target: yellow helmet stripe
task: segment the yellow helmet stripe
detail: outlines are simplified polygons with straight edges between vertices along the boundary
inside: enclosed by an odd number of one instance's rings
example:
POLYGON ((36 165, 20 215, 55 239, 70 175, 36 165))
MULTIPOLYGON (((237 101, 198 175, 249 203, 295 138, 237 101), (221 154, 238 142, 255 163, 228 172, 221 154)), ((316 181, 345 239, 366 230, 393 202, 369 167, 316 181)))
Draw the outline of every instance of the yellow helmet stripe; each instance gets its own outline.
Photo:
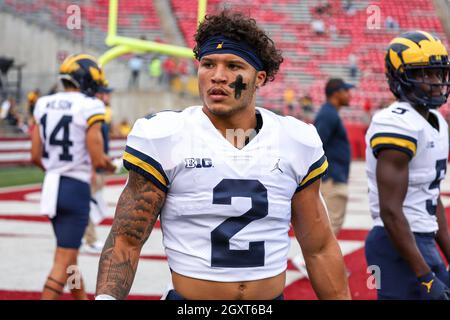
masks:
MULTIPOLYGON (((398 37, 391 41, 390 46, 394 44, 401 44, 409 48, 410 49, 406 49, 409 50, 412 48, 419 50, 420 50, 420 47, 413 41, 406 38, 398 37)), ((397 69, 402 65, 402 62, 398 53, 391 49, 389 51, 390 60, 394 67, 397 69)))
POLYGON ((104 80, 104 76, 101 70, 98 69, 91 66, 89 69, 90 74, 94 81, 99 83, 103 84, 104 80))
POLYGON ((67 57, 60 67, 60 72, 63 73, 69 73, 77 69, 79 66, 75 66, 74 64, 76 57, 77 56, 71 56, 67 57))
POLYGON ((80 60, 84 59, 88 59, 93 61, 98 64, 96 59, 94 56, 86 54, 80 54, 78 55, 74 55, 67 57, 60 67, 60 72, 63 73, 69 73, 77 69, 78 66, 74 66, 75 63, 80 60))

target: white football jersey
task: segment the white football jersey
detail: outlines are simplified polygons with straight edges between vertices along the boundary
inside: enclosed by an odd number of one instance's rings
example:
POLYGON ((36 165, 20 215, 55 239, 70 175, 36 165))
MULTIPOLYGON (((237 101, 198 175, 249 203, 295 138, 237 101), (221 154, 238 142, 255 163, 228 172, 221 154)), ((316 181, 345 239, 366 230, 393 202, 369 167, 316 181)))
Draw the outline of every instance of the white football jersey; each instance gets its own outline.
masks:
POLYGON ((34 112, 34 117, 36 121, 40 126, 40 134, 43 146, 42 162, 47 172, 53 172, 89 183, 91 175, 91 163, 86 144, 86 132, 88 127, 99 121, 103 121, 105 116, 105 108, 103 102, 98 99, 89 97, 79 92, 62 92, 51 95, 42 97, 37 101, 34 112))
POLYGON ((370 210, 375 226, 384 226, 380 214, 378 192, 376 177, 377 155, 380 150, 388 148, 406 152, 411 158, 409 165, 409 177, 407 194, 403 204, 403 212, 413 232, 434 232, 438 230, 436 215, 437 202, 440 192, 440 181, 445 177, 449 147, 448 125, 440 113, 434 109, 429 111, 437 117, 439 124, 439 131, 432 127, 429 122, 420 115, 408 102, 395 102, 389 107, 377 113, 373 118, 366 135, 366 167, 368 178, 370 210))
POLYGON ((228 282, 253 280, 276 276, 287 268, 287 257, 290 241, 288 234, 291 215, 291 200, 293 195, 321 177, 326 171, 327 163, 320 139, 314 126, 306 124, 291 117, 281 117, 265 109, 257 108, 262 117, 263 123, 261 130, 249 143, 240 150, 236 148, 223 137, 200 107, 190 107, 181 112, 166 111, 137 121, 128 137, 124 158, 125 167, 140 173, 168 193, 160 216, 163 233, 163 242, 171 269, 183 275, 200 279, 228 282))

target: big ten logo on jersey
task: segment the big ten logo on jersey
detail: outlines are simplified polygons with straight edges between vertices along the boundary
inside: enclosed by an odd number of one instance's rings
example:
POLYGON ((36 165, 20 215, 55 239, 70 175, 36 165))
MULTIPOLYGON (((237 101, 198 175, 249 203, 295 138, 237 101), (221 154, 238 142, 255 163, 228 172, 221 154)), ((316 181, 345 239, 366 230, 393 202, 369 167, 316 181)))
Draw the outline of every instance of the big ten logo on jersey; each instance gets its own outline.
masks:
POLYGON ((208 158, 185 158, 185 167, 188 168, 209 168, 213 166, 212 163, 212 159, 208 158))
POLYGON ((46 109, 61 110, 68 110, 71 108, 72 104, 72 102, 65 100, 51 100, 53 101, 49 101, 46 106, 46 109))

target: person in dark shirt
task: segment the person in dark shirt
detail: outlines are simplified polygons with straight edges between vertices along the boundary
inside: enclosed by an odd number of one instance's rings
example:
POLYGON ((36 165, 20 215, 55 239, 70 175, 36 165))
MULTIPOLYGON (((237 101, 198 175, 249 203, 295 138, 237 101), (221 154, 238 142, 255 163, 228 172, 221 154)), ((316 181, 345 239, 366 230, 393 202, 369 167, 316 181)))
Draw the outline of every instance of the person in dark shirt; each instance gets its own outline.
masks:
POLYGON ((348 181, 351 156, 350 146, 346 130, 338 113, 342 107, 348 106, 351 98, 350 91, 354 86, 345 82, 341 79, 336 78, 328 81, 326 85, 325 92, 327 100, 322 106, 317 115, 314 123, 323 143, 324 151, 329 163, 328 173, 323 179, 321 191, 327 206, 331 223, 335 234, 337 235, 343 225, 348 197, 348 181))

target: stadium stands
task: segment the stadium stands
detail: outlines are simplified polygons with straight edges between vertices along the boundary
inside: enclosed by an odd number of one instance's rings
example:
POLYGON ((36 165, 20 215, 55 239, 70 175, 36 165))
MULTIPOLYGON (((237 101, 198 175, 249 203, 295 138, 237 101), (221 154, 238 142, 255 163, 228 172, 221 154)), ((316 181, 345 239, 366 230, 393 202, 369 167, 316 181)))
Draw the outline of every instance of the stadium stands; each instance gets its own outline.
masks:
MULTIPOLYGON (((281 72, 274 84, 261 90, 262 102, 266 107, 279 106, 282 102, 282 90, 288 85, 297 89, 300 95, 309 93, 317 106, 324 101, 323 89, 326 79, 331 76, 339 76, 356 84, 358 88, 354 92, 353 105, 361 108, 367 98, 371 99, 371 106, 376 107, 392 98, 384 78, 384 48, 396 33, 406 30, 419 28, 433 32, 444 38, 441 24, 436 15, 431 1, 410 0, 390 1, 384 0, 376 2, 380 9, 381 14, 379 28, 372 30, 366 27, 369 15, 366 11, 371 1, 355 1, 352 10, 345 10, 343 1, 329 1, 330 9, 324 13, 317 13, 318 1, 281 0, 275 6, 272 1, 264 0, 255 1, 251 4, 237 0, 209 0, 208 12, 212 12, 225 8, 233 7, 253 16, 265 30, 268 30, 274 40, 284 53, 285 59, 281 72), (326 27, 325 35, 316 35, 311 28, 312 19, 323 19, 326 27), (350 53, 357 57, 359 73, 354 79, 350 77, 348 65, 350 53), (400 30, 386 30, 384 23, 389 16, 396 20, 400 30)), ((170 0, 180 28, 188 44, 192 46, 196 23, 197 5, 196 1, 170 0)))
MULTIPOLYGON (((89 0, 78 2, 63 0, 37 0, 33 1, 25 0, 20 1, 12 0, 4 0, 0 2, 1 8, 19 14, 24 18, 50 28, 58 32, 63 32, 69 36, 81 41, 90 46, 96 47, 102 50, 106 50, 105 40, 107 30, 108 12, 109 0, 89 0), (74 4, 78 5, 81 10, 82 25, 81 29, 69 30, 66 27, 67 16, 71 13, 67 13, 67 8, 74 4)), ((164 38, 159 17, 154 6, 153 1, 143 0, 119 1, 118 34, 120 35, 138 38, 144 35, 147 40, 155 40, 164 38)))
MULTIPOLYGON (((444 39, 442 26, 436 15, 431 1, 413 0, 398 0, 394 2, 386 0, 374 2, 380 9, 380 18, 379 25, 373 29, 368 28, 368 18, 373 14, 366 9, 373 3, 367 0, 353 1, 352 8, 346 8, 343 0, 329 1, 329 7, 325 9, 318 7, 326 2, 315 1, 279 0, 274 6, 274 1, 264 0, 245 2, 238 0, 208 0, 208 12, 214 12, 224 8, 233 8, 252 15, 272 37, 284 54, 285 61, 275 82, 261 90, 259 103, 267 107, 281 110, 283 106, 283 91, 288 86, 294 89, 299 97, 308 93, 317 107, 324 101, 323 87, 327 77, 338 76, 356 84, 357 88, 353 94, 352 105, 361 109, 367 99, 371 99, 372 109, 384 104, 392 98, 387 86, 383 72, 384 68, 383 50, 394 35, 401 31, 420 28, 436 33, 444 39), (325 27, 325 34, 317 35, 312 29, 311 24, 316 19, 323 20, 325 27), (349 59, 350 55, 355 55, 358 72, 353 78, 350 74, 349 59), (386 28, 385 23, 389 16, 398 24, 398 30, 386 28)), ((145 36, 149 40, 157 40, 164 39, 161 23, 153 2, 148 0, 119 1, 119 19, 118 34, 135 37, 145 36)), ((0 5, 29 19, 43 23, 58 30, 64 30, 65 16, 60 13, 65 11, 71 1, 43 0, 30 1, 2 0, 0 5)), ((83 17, 83 29, 71 31, 71 35, 88 44, 99 46, 106 50, 104 43, 107 25, 107 16, 109 0, 87 0, 80 4, 83 17)), ((169 0, 180 29, 188 46, 193 47, 197 13, 197 1, 169 0)), ((447 115, 448 105, 441 110, 447 115)))

